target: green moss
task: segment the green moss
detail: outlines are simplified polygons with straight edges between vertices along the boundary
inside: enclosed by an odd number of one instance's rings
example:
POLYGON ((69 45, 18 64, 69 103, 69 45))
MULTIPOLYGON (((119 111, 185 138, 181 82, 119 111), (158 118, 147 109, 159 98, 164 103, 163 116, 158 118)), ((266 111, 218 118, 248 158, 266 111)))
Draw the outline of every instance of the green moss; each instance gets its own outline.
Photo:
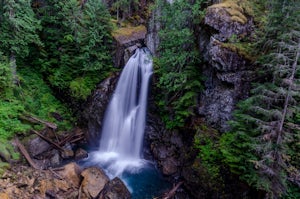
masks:
POLYGON ((231 0, 227 0, 223 2, 218 4, 212 5, 211 8, 224 8, 229 15, 231 16, 231 20, 234 21, 236 21, 242 24, 244 24, 248 22, 247 17, 243 14, 245 14, 244 8, 239 5, 236 1, 231 0))
POLYGON ((229 49, 231 51, 236 53, 240 56, 250 61, 250 62, 254 62, 257 58, 257 56, 253 51, 254 48, 252 43, 248 42, 240 42, 230 43, 232 42, 224 43, 220 42, 218 43, 222 46, 221 47, 229 49))
POLYGON ((234 21, 244 24, 248 22, 247 16, 249 16, 253 17, 255 22, 259 25, 263 23, 265 23, 266 14, 265 13, 265 5, 266 3, 259 0, 225 0, 219 4, 215 4, 209 7, 214 8, 224 8, 229 15, 231 16, 231 20, 234 21))
POLYGON ((127 37, 131 36, 136 33, 145 32, 146 32, 146 27, 142 25, 138 26, 134 26, 136 27, 132 26, 124 27, 114 30, 112 34, 114 38, 127 37))

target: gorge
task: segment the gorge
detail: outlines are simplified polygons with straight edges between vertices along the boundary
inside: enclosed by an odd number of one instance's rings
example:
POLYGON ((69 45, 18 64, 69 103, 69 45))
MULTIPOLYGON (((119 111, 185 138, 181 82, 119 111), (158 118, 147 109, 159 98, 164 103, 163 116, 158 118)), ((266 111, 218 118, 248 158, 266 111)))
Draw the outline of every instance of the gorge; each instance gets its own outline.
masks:
POLYGON ((115 0, 60 1, 56 0, 10 1, 2 0, 0 6, 0 198, 108 198, 112 199, 131 198, 170 198, 183 199, 206 198, 300 198, 299 145, 300 104, 299 99, 299 23, 300 5, 298 1, 263 0, 197 0, 193 1, 173 0, 143 0, 139 1, 115 0))

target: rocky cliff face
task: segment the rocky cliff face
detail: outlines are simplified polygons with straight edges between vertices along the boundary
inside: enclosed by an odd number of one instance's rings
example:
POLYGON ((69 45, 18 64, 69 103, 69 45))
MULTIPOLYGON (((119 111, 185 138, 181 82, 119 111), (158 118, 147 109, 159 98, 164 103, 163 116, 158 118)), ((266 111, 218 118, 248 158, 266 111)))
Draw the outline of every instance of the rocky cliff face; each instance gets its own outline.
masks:
POLYGON ((111 96, 115 88, 117 81, 118 77, 118 73, 116 73, 109 77, 99 84, 87 101, 84 106, 85 108, 82 115, 83 119, 87 125, 88 130, 87 131, 86 138, 90 145, 96 147, 99 145, 101 129, 102 129, 102 124, 106 108, 109 102, 111 96))
POLYGON ((203 67, 203 73, 205 77, 205 90, 201 93, 198 108, 198 113, 205 118, 208 124, 224 132, 228 129, 227 121, 232 118, 232 113, 238 100, 247 97, 252 77, 252 66, 250 58, 236 46, 236 42, 230 40, 246 37, 251 37, 254 27, 252 18, 248 16, 243 9, 233 2, 229 3, 224 3, 216 4, 208 8, 205 18, 205 26, 199 29, 199 49, 203 56, 206 63, 203 67))

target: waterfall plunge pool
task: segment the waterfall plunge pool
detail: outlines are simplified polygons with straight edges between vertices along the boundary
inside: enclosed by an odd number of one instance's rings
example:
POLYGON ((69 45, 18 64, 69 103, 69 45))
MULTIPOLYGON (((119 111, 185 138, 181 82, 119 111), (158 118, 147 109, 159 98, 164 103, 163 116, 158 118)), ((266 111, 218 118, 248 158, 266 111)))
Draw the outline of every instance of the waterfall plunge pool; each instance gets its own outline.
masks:
POLYGON ((130 192, 133 199, 152 199, 156 197, 160 196, 167 191, 171 189, 171 185, 162 175, 152 162, 144 159, 134 159, 127 157, 122 157, 118 154, 113 152, 107 152, 91 151, 88 158, 79 162, 79 166, 80 165, 85 168, 85 167, 96 166, 104 170, 110 179, 112 179, 115 177, 119 177, 124 183, 127 187, 130 192))

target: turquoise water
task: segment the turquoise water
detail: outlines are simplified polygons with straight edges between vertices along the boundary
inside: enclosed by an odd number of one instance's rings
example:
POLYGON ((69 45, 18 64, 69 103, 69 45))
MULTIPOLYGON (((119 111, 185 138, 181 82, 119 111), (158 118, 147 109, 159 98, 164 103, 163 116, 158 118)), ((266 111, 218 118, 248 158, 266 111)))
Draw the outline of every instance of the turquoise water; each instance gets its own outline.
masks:
POLYGON ((160 196, 165 192, 170 189, 171 186, 169 182, 165 180, 161 174, 160 174, 158 170, 151 165, 147 165, 147 167, 143 168, 141 168, 139 172, 135 173, 126 172, 126 171, 122 174, 121 178, 125 183, 130 191, 133 199, 152 199, 156 197, 160 196))
POLYGON ((152 199, 161 195, 171 189, 171 184, 163 177, 159 170, 155 168, 154 164, 149 161, 143 159, 135 160, 124 160, 117 157, 110 153, 106 154, 95 152, 89 153, 89 158, 80 161, 78 164, 85 168, 92 166, 97 166, 105 171, 109 178, 112 179, 117 176, 122 180, 132 195, 132 199, 152 199))

